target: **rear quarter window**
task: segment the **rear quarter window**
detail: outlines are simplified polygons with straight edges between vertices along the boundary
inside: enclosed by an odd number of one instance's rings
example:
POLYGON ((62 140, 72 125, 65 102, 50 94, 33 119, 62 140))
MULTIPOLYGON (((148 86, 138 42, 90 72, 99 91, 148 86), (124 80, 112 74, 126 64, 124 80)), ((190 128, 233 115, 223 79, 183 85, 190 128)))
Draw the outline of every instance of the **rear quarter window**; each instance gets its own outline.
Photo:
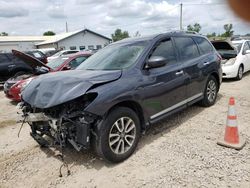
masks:
POLYGON ((176 45, 176 46, 179 52, 181 60, 183 61, 192 59, 198 57, 200 55, 196 44, 192 38, 190 37, 176 37, 174 38, 176 45))
POLYGON ((200 50, 201 54, 206 54, 212 52, 213 52, 213 48, 209 42, 204 38, 200 37, 195 37, 193 38, 194 40, 197 44, 200 50))

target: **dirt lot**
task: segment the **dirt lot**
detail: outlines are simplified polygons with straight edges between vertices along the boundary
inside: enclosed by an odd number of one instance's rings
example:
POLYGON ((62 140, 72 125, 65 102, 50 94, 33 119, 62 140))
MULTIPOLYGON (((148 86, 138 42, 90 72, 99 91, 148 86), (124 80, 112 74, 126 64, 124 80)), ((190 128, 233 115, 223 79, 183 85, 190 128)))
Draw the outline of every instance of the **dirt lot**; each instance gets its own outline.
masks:
POLYGON ((108 164, 103 161, 96 159, 94 155, 84 152, 79 153, 71 149, 66 149, 66 161, 69 165, 71 172, 71 176, 66 176, 65 168, 63 171, 63 177, 59 179, 59 168, 62 163, 56 155, 57 152, 53 149, 42 149, 38 145, 29 135, 29 127, 25 124, 19 139, 17 136, 20 124, 15 124, 15 105, 5 98, 3 92, 0 91, 0 181, 0 187, 143 187, 246 187, 250 187, 250 146, 249 142, 250 134, 250 73, 244 77, 242 81, 229 81, 223 82, 217 102, 213 107, 207 108, 202 108, 196 105, 191 107, 152 127, 142 138, 134 155, 124 162, 117 165, 108 164), (240 151, 224 148, 216 145, 217 139, 223 135, 226 118, 228 100, 230 96, 236 97, 236 106, 238 114, 238 122, 240 131, 247 142, 246 146, 240 151))

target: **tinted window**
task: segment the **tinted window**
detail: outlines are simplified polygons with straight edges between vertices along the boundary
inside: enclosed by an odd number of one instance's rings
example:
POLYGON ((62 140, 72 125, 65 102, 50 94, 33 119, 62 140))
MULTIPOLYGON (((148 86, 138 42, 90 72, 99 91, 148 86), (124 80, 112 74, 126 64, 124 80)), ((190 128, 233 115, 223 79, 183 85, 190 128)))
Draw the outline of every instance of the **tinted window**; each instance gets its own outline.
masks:
POLYGON ((193 38, 187 37, 176 37, 175 40, 176 45, 179 52, 182 60, 187 60, 198 57, 199 55, 198 49, 195 43, 192 39, 193 38))
POLYGON ((168 63, 175 63, 177 61, 176 58, 176 57, 173 45, 171 40, 169 39, 164 41, 163 41, 156 47, 151 56, 160 56, 165 57, 168 63))
POLYGON ((200 37, 195 37, 193 38, 198 45, 200 50, 201 54, 205 54, 213 51, 213 49, 209 42, 204 38, 200 37))

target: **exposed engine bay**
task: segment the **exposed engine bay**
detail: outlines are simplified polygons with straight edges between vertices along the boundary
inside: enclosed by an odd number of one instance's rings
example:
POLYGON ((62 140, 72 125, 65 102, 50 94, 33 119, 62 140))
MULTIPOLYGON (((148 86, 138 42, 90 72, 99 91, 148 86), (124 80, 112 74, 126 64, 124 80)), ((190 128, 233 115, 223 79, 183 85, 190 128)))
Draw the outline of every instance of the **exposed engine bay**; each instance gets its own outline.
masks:
POLYGON ((27 103, 23 102, 19 105, 23 112, 22 119, 23 117, 23 122, 27 122, 30 126, 32 130, 30 134, 41 146, 46 146, 59 145, 64 148, 68 142, 78 151, 82 149, 88 149, 90 144, 90 135, 93 130, 94 126, 101 120, 101 117, 85 112, 84 109, 96 96, 95 92, 90 94, 86 94, 71 101, 50 108, 42 109, 37 108, 33 108, 27 103))

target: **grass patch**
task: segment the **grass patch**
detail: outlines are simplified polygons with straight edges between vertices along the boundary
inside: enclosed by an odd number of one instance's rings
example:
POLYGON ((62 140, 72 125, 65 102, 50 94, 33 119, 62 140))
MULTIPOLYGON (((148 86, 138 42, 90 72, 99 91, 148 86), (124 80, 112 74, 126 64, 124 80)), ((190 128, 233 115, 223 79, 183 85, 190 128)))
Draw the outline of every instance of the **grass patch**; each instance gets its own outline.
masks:
POLYGON ((15 125, 16 123, 16 121, 14 120, 3 120, 5 121, 0 121, 0 128, 7 127, 5 126, 15 125))

